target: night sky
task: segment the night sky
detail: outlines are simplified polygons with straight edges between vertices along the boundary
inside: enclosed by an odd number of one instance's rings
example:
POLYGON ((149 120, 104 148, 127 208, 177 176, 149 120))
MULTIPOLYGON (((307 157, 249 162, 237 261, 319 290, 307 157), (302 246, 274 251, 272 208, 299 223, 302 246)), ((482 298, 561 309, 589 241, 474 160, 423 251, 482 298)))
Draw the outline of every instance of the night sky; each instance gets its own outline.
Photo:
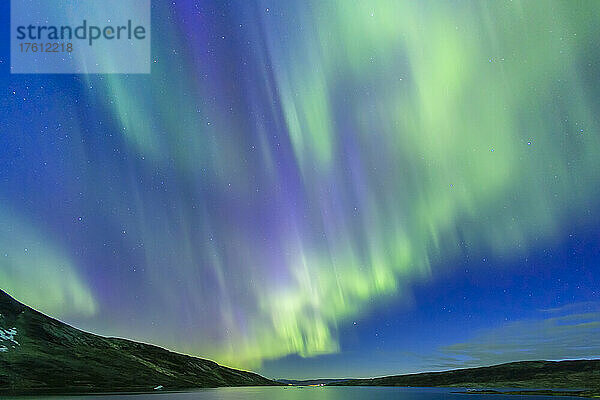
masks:
POLYGON ((229 1, 152 1, 152 75, 10 75, 8 1, 0 5, 0 287, 27 304, 84 330, 148 342, 278 378, 358 377, 482 365, 518 360, 600 357, 600 1, 568 1, 351 1, 347 0, 229 1))

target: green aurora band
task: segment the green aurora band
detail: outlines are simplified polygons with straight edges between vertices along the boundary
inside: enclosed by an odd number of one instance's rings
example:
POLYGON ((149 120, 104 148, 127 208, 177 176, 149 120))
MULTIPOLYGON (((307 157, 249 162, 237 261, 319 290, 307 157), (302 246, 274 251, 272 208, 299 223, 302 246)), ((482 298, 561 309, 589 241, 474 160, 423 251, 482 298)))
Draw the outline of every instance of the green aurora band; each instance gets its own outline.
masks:
MULTIPOLYGON (((40 285, 26 282, 27 259, 11 260, 13 266, 0 268, 0 276, 17 297, 64 318, 77 313, 83 326, 153 341, 181 351, 208 356, 232 366, 255 368, 264 360, 295 354, 307 357, 339 351, 338 328, 389 300, 411 302, 410 284, 442 275, 466 246, 473 252, 509 258, 556 238, 562 221, 586 222, 586 213, 598 198, 600 158, 594 84, 585 73, 597 38, 600 1, 580 1, 576 8, 568 1, 354 1, 312 1, 283 5, 239 6, 261 17, 255 26, 245 27, 256 59, 247 62, 264 68, 253 84, 262 91, 240 88, 254 112, 249 120, 234 114, 224 102, 210 101, 220 84, 205 78, 211 67, 186 56, 205 52, 203 45, 184 41, 174 29, 166 30, 156 54, 151 86, 141 78, 112 75, 103 78, 89 77, 86 84, 98 86, 110 111, 119 122, 128 148, 147 164, 167 166, 177 173, 171 188, 198 198, 208 190, 240 211, 229 219, 198 201, 192 218, 188 218, 189 203, 176 197, 167 208, 161 198, 151 198, 136 186, 136 169, 124 172, 130 177, 135 215, 127 216, 131 243, 144 242, 144 280, 152 286, 162 319, 174 322, 168 311, 183 308, 186 321, 214 321, 215 328, 193 322, 190 329, 175 333, 167 325, 145 332, 121 319, 107 327, 94 320, 93 315, 102 315, 102 302, 83 277, 64 282, 56 270, 73 266, 56 258, 60 247, 38 248, 46 275, 42 278, 54 295, 37 293, 40 285), (275 204, 277 218, 266 222, 277 234, 266 244, 259 230, 235 219, 248 210, 266 209, 275 204), (287 143, 300 188, 293 194, 283 190, 290 174, 280 168, 281 150, 287 143), (214 277, 215 285, 211 292, 200 289, 205 272, 214 277), (255 139, 249 161, 247 140, 235 140, 250 129, 255 139), (275 121, 277 138, 264 120, 275 121), (179 49, 177 58, 168 58, 172 47, 179 49), (206 306, 209 297, 215 299, 215 308, 206 306), (155 222, 153 216, 162 213, 167 217, 155 222), (283 16, 295 15, 295 24, 283 16)), ((131 205, 116 195, 107 195, 99 188, 89 188, 105 199, 107 209, 131 205)))

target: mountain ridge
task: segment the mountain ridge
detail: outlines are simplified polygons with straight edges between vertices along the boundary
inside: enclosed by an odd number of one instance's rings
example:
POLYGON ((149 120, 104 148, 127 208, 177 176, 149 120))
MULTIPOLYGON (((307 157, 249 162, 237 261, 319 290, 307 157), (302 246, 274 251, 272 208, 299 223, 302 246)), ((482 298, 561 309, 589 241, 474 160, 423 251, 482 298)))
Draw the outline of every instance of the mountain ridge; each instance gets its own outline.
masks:
POLYGON ((600 359, 582 359, 578 360, 550 361, 519 361, 489 366, 457 369, 437 372, 429 372, 358 379, 350 379, 338 382, 329 383, 328 386, 388 386, 419 387, 453 387, 476 388, 534 388, 557 389, 590 389, 596 394, 600 389, 600 359))
POLYGON ((208 387, 235 386, 263 386, 280 384, 252 372, 242 371, 222 366, 213 361, 173 352, 155 345, 136 342, 126 339, 105 337, 80 330, 37 311, 19 302, 0 289, 0 393, 22 394, 29 393, 143 392, 160 388, 166 390, 178 390, 208 387))

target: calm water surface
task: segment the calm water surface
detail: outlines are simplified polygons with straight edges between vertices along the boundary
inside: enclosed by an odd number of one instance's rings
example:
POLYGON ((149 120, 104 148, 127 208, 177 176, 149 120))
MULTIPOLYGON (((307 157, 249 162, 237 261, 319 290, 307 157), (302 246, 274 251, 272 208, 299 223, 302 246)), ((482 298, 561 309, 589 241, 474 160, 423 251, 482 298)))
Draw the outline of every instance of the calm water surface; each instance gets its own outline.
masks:
MULTIPOLYGON (((378 387, 277 387, 253 388, 230 388, 206 389, 182 393, 161 393, 130 395, 59 396, 36 397, 36 399, 51 400, 200 400, 268 400, 282 399, 303 400, 378 400, 389 399, 412 400, 541 400, 582 399, 575 397, 540 396, 485 395, 473 394, 463 394, 451 393, 462 389, 450 388, 400 388, 378 387)), ((16 400, 33 399, 34 397, 10 397, 5 400, 16 400)))

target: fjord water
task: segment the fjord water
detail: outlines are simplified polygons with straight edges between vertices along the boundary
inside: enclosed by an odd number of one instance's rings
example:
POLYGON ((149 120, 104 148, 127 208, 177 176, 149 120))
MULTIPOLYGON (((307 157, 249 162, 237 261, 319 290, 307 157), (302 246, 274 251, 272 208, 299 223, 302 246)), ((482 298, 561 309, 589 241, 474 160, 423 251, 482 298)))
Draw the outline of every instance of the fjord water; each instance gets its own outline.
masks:
MULTIPOLYGON (((464 389, 454 388, 409 388, 387 387, 297 387, 286 386, 282 387, 253 387, 205 389, 187 392, 171 393, 125 394, 78 396, 52 396, 44 397, 36 396, 35 399, 48 400, 277 400, 281 399, 302 400, 386 400, 390 399, 407 400, 546 400, 573 399, 577 397, 557 396, 542 396, 534 395, 526 396, 471 394, 455 393, 464 389)), ((4 400, 22 400, 33 397, 9 397, 4 400)))

